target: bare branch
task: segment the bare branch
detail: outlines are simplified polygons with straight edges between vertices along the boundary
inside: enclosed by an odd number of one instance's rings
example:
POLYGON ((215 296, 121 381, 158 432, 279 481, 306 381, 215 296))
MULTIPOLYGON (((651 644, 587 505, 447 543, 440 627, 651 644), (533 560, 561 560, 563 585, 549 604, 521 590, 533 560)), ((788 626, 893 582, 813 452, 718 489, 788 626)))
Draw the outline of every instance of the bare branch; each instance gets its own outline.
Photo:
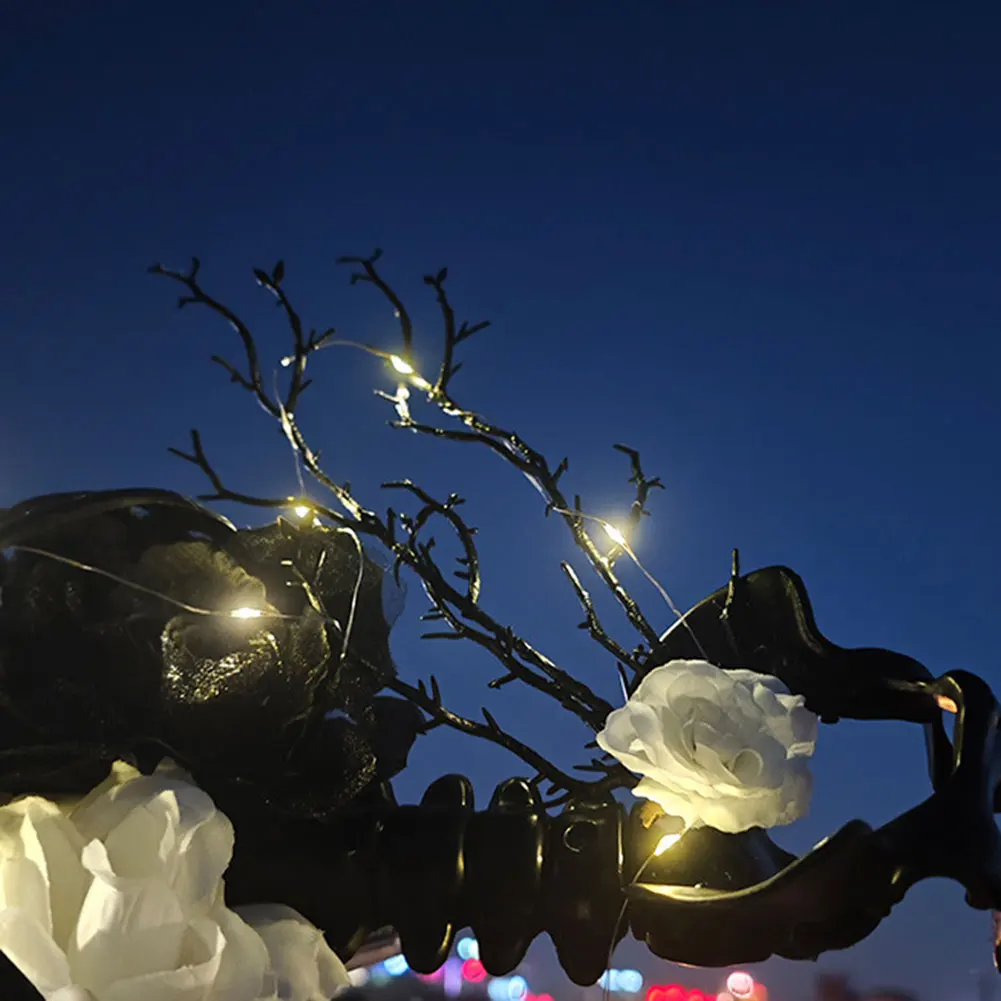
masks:
MULTIPOLYGON (((261 376, 257 350, 251 330, 229 309, 205 293, 197 281, 197 260, 187 275, 156 266, 151 270, 180 282, 192 293, 188 299, 208 306, 231 323, 243 340, 250 375, 245 377, 226 362, 222 365, 279 423, 310 476, 333 493, 348 515, 313 504, 316 515, 375 538, 393 555, 396 570, 405 565, 417 574, 436 608, 455 634, 472 640, 499 658, 507 673, 557 701, 595 730, 600 729, 612 706, 560 668, 509 628, 498 623, 479 604, 480 578, 479 559, 472 539, 474 532, 455 511, 462 500, 454 495, 442 504, 408 481, 389 485, 412 492, 424 505, 415 518, 388 512, 385 521, 358 503, 347 484, 338 483, 327 474, 296 422, 293 410, 268 395, 261 376), (423 542, 419 537, 430 517, 443 516, 457 533, 465 553, 457 576, 465 583, 460 589, 451 583, 432 557, 433 539, 423 542), (397 523, 406 530, 406 539, 398 538, 397 523)), ((171 448, 171 452, 201 468, 215 491, 204 499, 236 502, 261 508, 282 509, 292 503, 290 498, 259 498, 228 488, 209 460, 196 430, 190 453, 171 448)), ((256 273, 257 280, 279 298, 293 331, 295 372, 301 377, 309 354, 330 334, 303 336, 301 321, 280 290, 284 267, 276 267, 272 274, 256 273)), ((378 285, 377 275, 372 277, 374 258, 355 260, 366 269, 361 277, 378 285)), ((406 312, 400 308, 401 323, 407 331, 412 329, 406 312)), ((294 406, 296 393, 286 399, 294 406)), ((306 383, 300 380, 298 393, 306 383)))
MULTIPOLYGON (((469 596, 468 590, 459 590, 448 580, 431 555, 432 546, 418 542, 413 531, 413 519, 402 515, 384 522, 371 512, 364 509, 351 496, 351 502, 359 512, 359 517, 351 518, 310 501, 316 515, 377 539, 394 556, 394 569, 405 565, 416 574, 435 608, 452 629, 452 633, 427 633, 426 638, 466 638, 487 650, 523 683, 554 699, 596 731, 602 727, 612 706, 570 675, 508 627, 500 624, 469 596), (398 539, 393 527, 393 520, 398 520, 407 532, 407 540, 398 539)), ((206 475, 216 492, 199 499, 237 502, 252 506, 275 509, 288 508, 292 498, 258 498, 229 489, 206 456, 196 430, 192 435, 193 453, 170 449, 174 454, 198 466, 206 475)), ((422 492, 433 506, 440 504, 422 492)))
MULTIPOLYGON (((651 489, 665 489, 660 477, 647 477, 642 470, 640 452, 622 444, 616 444, 612 447, 630 457, 631 471, 628 482, 636 486, 636 497, 632 503, 627 521, 626 536, 630 537, 640 525, 643 518, 651 515, 645 506, 651 489)), ((607 557, 613 563, 624 551, 617 545, 607 557)))
MULTIPOLYGON (((335 481, 324 469, 297 422, 294 409, 310 381, 304 377, 309 355, 330 341, 334 330, 305 333, 302 319, 284 292, 285 267, 280 261, 270 273, 255 269, 256 281, 274 296, 288 323, 294 352, 282 361, 292 371, 285 397, 270 396, 263 378, 255 339, 246 324, 227 307, 207 294, 198 282, 198 259, 187 273, 156 266, 150 270, 182 284, 187 291, 180 304, 201 303, 227 320, 241 338, 246 358, 245 372, 218 356, 212 358, 277 421, 308 473, 335 496, 342 512, 309 501, 316 515, 333 524, 350 527, 380 542, 391 554, 396 574, 405 566, 418 576, 432 606, 425 618, 438 620, 444 628, 426 635, 430 638, 466 639, 488 651, 504 667, 504 673, 488 683, 494 689, 517 680, 553 699, 595 731, 600 730, 613 706, 493 617, 480 604, 482 577, 474 530, 457 511, 464 501, 454 493, 441 502, 407 479, 383 484, 385 488, 406 491, 422 504, 414 515, 388 510, 384 519, 359 504, 348 484, 335 481), (435 516, 445 519, 462 547, 459 569, 446 573, 435 559, 435 540, 425 534, 435 516)), ((557 511, 570 528, 575 541, 622 606, 634 627, 651 645, 659 638, 614 574, 611 560, 602 554, 587 532, 578 498, 572 511, 558 484, 567 467, 565 459, 552 471, 544 457, 517 435, 460 408, 449 395, 450 381, 460 367, 453 358, 456 346, 488 324, 458 324, 443 286, 448 273, 444 269, 424 280, 435 290, 445 329, 445 349, 436 384, 420 386, 443 413, 458 420, 462 428, 449 430, 416 423, 403 406, 399 426, 421 433, 487 446, 532 480, 547 499, 546 514, 557 511)), ((445 725, 505 747, 536 770, 535 783, 546 779, 560 795, 548 805, 559 804, 572 796, 599 797, 616 788, 634 786, 636 778, 623 768, 594 760, 585 769, 600 772, 599 780, 583 780, 560 770, 521 741, 505 732, 485 709, 483 722, 468 720, 444 708, 435 680, 430 690, 395 679, 388 686, 429 713, 429 725, 445 725)), ((209 460, 197 431, 191 433, 191 451, 170 450, 203 471, 215 492, 204 498, 280 510, 288 507, 294 499, 254 497, 229 488, 209 460)), ((379 251, 366 258, 341 258, 359 267, 351 280, 372 283, 393 307, 400 324, 404 359, 412 365, 413 323, 401 300, 375 269, 379 251)), ((597 618, 591 598, 568 565, 563 566, 584 609, 591 636, 636 674, 641 662, 640 648, 631 654, 608 635, 597 618)), ((641 518, 649 489, 660 484, 643 476, 636 456, 633 481, 638 489, 631 517, 641 518)))
POLYGON ((428 714, 431 726, 446 725, 463 733, 487 740, 508 750, 533 768, 536 774, 533 783, 546 779, 554 790, 562 790, 576 797, 588 799, 602 799, 613 789, 634 786, 637 778, 621 767, 602 766, 602 779, 595 781, 582 780, 560 769, 540 754, 502 729, 495 719, 486 709, 482 710, 484 719, 481 723, 456 714, 442 705, 441 694, 436 680, 433 676, 430 680, 430 692, 423 682, 414 687, 397 678, 391 679, 386 686, 408 699, 428 714))
POLYGON ((364 269, 360 272, 352 272, 351 283, 366 282, 374 285, 392 305, 396 317, 400 323, 402 343, 402 358, 412 364, 413 323, 403 303, 393 290, 381 277, 375 267, 376 262, 382 257, 382 250, 377 248, 369 257, 356 257, 346 256, 338 258, 337 263, 359 265, 364 269))
MULTIPOLYGON (((255 269, 254 273, 260 285, 274 295, 279 306, 284 310, 293 339, 293 354, 290 360, 291 378, 283 405, 287 412, 294 413, 300 396, 308 384, 304 379, 307 358, 311 350, 315 350, 314 340, 315 332, 311 333, 308 341, 304 334, 301 318, 290 302, 282 286, 285 270, 283 261, 279 261, 270 275, 260 269, 255 269)), ((334 331, 328 331, 324 336, 329 337, 334 331)))
POLYGON ((489 321, 483 321, 471 326, 465 322, 456 330, 455 315, 444 288, 444 283, 447 276, 447 269, 442 267, 436 275, 425 276, 424 282, 435 290, 436 298, 442 313, 444 329, 444 345, 442 362, 437 380, 430 392, 431 399, 445 398, 450 380, 461 369, 461 363, 454 363, 454 350, 457 345, 477 332, 489 326, 489 321))
MULTIPOLYGON (((553 471, 544 457, 517 434, 487 422, 481 415, 460 406, 448 393, 449 380, 456 370, 452 355, 455 345, 473 332, 466 326, 455 332, 454 314, 442 287, 447 273, 439 272, 438 276, 425 278, 425 282, 435 288, 445 325, 445 352, 438 380, 428 394, 428 399, 446 415, 455 419, 468 430, 450 431, 417 422, 406 416, 393 424, 398 427, 454 441, 475 442, 490 448, 530 478, 547 500, 546 513, 557 512, 568 526, 575 542, 624 610, 630 622, 647 644, 651 647, 658 642, 659 634, 649 623, 639 606, 614 573, 613 562, 603 554, 587 531, 586 520, 572 510, 558 483, 566 467, 563 462, 553 471)), ((365 270, 352 276, 352 280, 365 280, 376 286, 393 305, 400 317, 405 347, 409 353, 412 346, 413 328, 398 296, 379 274, 375 266, 378 256, 367 258, 348 258, 346 262, 361 264, 365 270)))
POLYGON ((475 529, 468 526, 455 509, 465 501, 454 493, 443 503, 437 501, 409 480, 388 482, 381 485, 386 489, 404 489, 415 495, 424 505, 411 520, 411 545, 415 544, 419 533, 433 516, 441 516, 451 525, 459 539, 465 554, 460 560, 464 569, 455 573, 457 577, 466 581, 466 598, 474 605, 479 599, 481 580, 479 558, 474 539, 475 529))
POLYGON ((166 268, 159 264, 154 264, 148 269, 150 273, 165 276, 183 285, 189 291, 189 295, 179 297, 178 308, 194 303, 204 305, 225 319, 239 335, 246 354, 249 372, 248 378, 241 376, 234 367, 217 358, 213 359, 227 368, 233 379, 254 392, 264 407, 275 417, 279 416, 277 407, 267 396, 263 383, 258 353, 254 339, 247 325, 229 308, 204 292, 197 280, 201 264, 197 257, 193 257, 190 269, 186 272, 166 268))
POLYGON ((592 638, 622 662, 627 664, 637 672, 642 668, 639 662, 605 631, 599 620, 589 592, 584 588, 572 566, 564 560, 560 565, 570 582, 585 613, 585 620, 580 624, 580 628, 587 629, 592 638))

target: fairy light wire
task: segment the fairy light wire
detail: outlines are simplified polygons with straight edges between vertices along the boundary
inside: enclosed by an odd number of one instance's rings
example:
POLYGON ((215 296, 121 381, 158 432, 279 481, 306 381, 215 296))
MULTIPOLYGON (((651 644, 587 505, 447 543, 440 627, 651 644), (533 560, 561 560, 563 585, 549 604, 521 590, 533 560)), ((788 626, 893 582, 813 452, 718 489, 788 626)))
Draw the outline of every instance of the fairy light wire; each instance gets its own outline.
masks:
MULTIPOLYGON (((621 531, 606 520, 596 516, 561 508, 552 508, 555 513, 594 521, 601 525, 609 537, 629 558, 658 593, 672 613, 688 632, 702 657, 708 659, 704 648, 685 617, 665 588, 640 560, 621 531)), ((397 354, 380 349, 366 343, 343 339, 330 339, 313 350, 322 350, 329 347, 347 347, 362 351, 387 362, 396 373, 407 378, 412 385, 421 390, 432 390, 432 386, 415 368, 412 364, 397 354)), ((396 395, 381 394, 394 403, 401 420, 406 421, 410 418, 408 406, 409 393, 404 382, 399 382, 396 395)), ((295 362, 296 355, 288 355, 281 359, 281 365, 286 368, 295 362)), ((526 472, 526 476, 545 497, 544 491, 533 476, 526 472)))
POLYGON ((335 530, 337 534, 348 534, 354 543, 358 556, 358 567, 346 624, 342 631, 343 635, 341 649, 338 664, 343 664, 347 656, 350 637, 353 631, 358 603, 364 575, 364 552, 362 544, 357 532, 347 526, 342 526, 335 530))
MULTIPOLYGON (((332 338, 313 348, 314 352, 333 347, 345 347, 355 349, 386 361, 398 374, 407 377, 412 384, 421 390, 430 390, 432 386, 415 368, 412 364, 399 355, 362 342, 338 338, 332 338)), ((296 360, 296 355, 288 355, 281 358, 280 363, 283 368, 291 366, 296 360)))
MULTIPOLYGON (((161 600, 187 613, 209 617, 240 620, 265 618, 270 620, 297 621, 300 616, 246 606, 242 606, 228 611, 201 607, 189 603, 105 569, 44 549, 27 545, 13 545, 9 549, 28 553, 55 561, 87 573, 93 573, 133 590, 161 600)), ((357 533, 349 527, 339 527, 334 531, 338 534, 345 533, 350 536, 358 554, 358 566, 352 591, 347 622, 343 625, 324 611, 320 613, 326 624, 331 625, 343 635, 338 663, 343 664, 347 657, 356 617, 364 575, 364 549, 357 533)), ((299 507, 306 508, 307 513, 312 510, 304 505, 297 505, 297 512, 299 507)))
MULTIPOLYGON (((605 981, 602 994, 602 1001, 609 1001, 611 990, 611 980, 610 973, 615 952, 619 943, 619 935, 628 907, 629 901, 626 897, 622 903, 614 926, 605 966, 605 981)), ((631 880, 623 890, 623 892, 636 885, 651 862, 662 855, 679 841, 685 831, 663 836, 645 860, 639 867, 631 880)))
MULTIPOLYGON (((658 593, 672 613, 688 632, 702 657, 708 660, 706 652, 687 620, 666 589, 642 563, 621 531, 606 520, 596 516, 561 508, 553 508, 553 512, 568 516, 581 518, 599 523, 614 544, 624 552, 658 593)), ((361 342, 341 339, 332 339, 319 346, 315 350, 338 346, 353 348, 385 360, 398 374, 407 378, 413 386, 423 390, 429 390, 433 387, 410 363, 400 356, 361 342)), ((396 407, 401 420, 409 419, 407 400, 409 396, 405 384, 401 382, 394 397, 386 396, 396 407)), ((286 356, 281 359, 282 366, 287 367, 295 361, 295 356, 286 356)), ((539 484, 526 472, 531 482, 544 494, 539 484)))
POLYGON ((271 619, 295 620, 297 616, 277 612, 266 612, 262 609, 252 609, 243 607, 230 611, 203 608, 186 602, 107 570, 43 549, 26 545, 18 544, 8 548, 17 551, 22 551, 55 561, 85 572, 96 574, 133 590, 161 600, 191 614, 195 614, 210 617, 235 619, 266 617, 271 619), (249 614, 257 611, 258 615, 249 614))
MULTIPOLYGON (((295 439, 292 429, 290 416, 283 402, 278 387, 279 373, 276 368, 273 372, 273 395, 278 404, 280 424, 284 435, 291 449, 297 481, 301 495, 306 495, 306 489, 303 472, 301 452, 295 439)), ((285 358, 280 362, 285 367, 285 358)))
MULTIPOLYGON (((624 552, 656 590, 670 610, 689 634, 703 659, 709 660, 706 652, 687 620, 686 615, 681 612, 665 588, 638 558, 622 531, 603 518, 580 511, 561 508, 553 508, 553 513, 575 517, 599 524, 614 544, 624 552)), ((606 563, 609 557, 605 557, 606 563)))

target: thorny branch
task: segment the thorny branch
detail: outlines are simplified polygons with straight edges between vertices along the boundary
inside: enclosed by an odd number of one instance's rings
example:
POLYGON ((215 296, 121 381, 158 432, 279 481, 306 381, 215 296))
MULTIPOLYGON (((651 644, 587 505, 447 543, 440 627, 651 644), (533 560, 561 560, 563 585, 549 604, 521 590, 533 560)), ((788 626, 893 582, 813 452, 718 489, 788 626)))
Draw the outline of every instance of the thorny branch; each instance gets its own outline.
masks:
MULTIPOLYGON (((219 356, 212 357, 240 387, 252 393, 264 410, 276 420, 308 473, 333 494, 343 511, 309 502, 315 514, 337 526, 347 526, 380 542, 392 555, 396 575, 404 565, 417 574, 433 607, 423 618, 443 622, 447 629, 427 637, 470 640, 490 652, 507 672, 488 684, 494 689, 516 679, 554 699, 596 731, 601 728, 612 706, 483 609, 480 603, 481 569, 472 529, 456 510, 464 501, 455 494, 440 502, 409 481, 395 481, 382 486, 409 492, 423 504, 416 515, 398 514, 389 508, 384 519, 359 504, 347 483, 339 483, 326 473, 297 423, 295 410, 310 381, 304 377, 309 356, 332 340, 334 329, 304 331, 302 320, 283 288, 285 268, 280 260, 270 273, 255 268, 257 282, 275 297, 286 318, 294 351, 282 364, 292 369, 284 397, 267 391, 254 336, 245 322, 228 307, 205 292, 198 280, 200 263, 196 257, 187 273, 154 265, 149 271, 175 280, 187 289, 177 305, 201 304, 226 320, 240 336, 246 360, 246 373, 219 356), (463 550, 455 577, 464 583, 456 587, 433 558, 434 537, 423 538, 424 529, 435 516, 444 519, 455 533, 463 550)), ((439 375, 433 386, 418 377, 411 380, 448 416, 457 418, 466 430, 451 430, 419 424, 404 407, 396 426, 452 440, 484 443, 533 480, 547 499, 547 513, 556 512, 566 521, 576 542, 646 642, 652 645, 658 636, 615 575, 611 556, 603 556, 587 532, 578 497, 571 511, 558 483, 568 466, 565 459, 554 469, 516 434, 486 422, 478 414, 460 408, 449 394, 450 381, 462 366, 454 361, 454 347, 489 324, 458 324, 444 289, 446 269, 424 279, 435 291, 445 327, 445 345, 439 375)), ((485 711, 485 724, 462 718, 443 707, 435 682, 431 691, 396 680, 391 685, 428 713, 433 724, 445 724, 502 745, 536 768, 537 775, 568 794, 602 796, 614 788, 631 786, 635 779, 626 769, 596 761, 581 769, 602 772, 601 780, 585 781, 564 773, 515 738, 505 733, 485 711)), ((292 499, 254 497, 229 488, 212 465, 196 430, 191 432, 191 451, 170 450, 203 471, 214 490, 201 500, 231 501, 262 508, 287 509, 292 499)), ((352 283, 363 281, 374 285, 393 307, 401 328, 403 360, 412 366, 414 325, 403 303, 376 270, 379 250, 368 258, 341 258, 363 269, 352 274, 352 283)), ((636 673, 641 667, 642 646, 629 655, 601 626, 589 596, 571 569, 564 566, 588 618, 584 625, 599 643, 636 673)), ((643 476, 637 452, 617 445, 631 457, 637 494, 629 519, 636 524, 645 512, 647 493, 661 482, 643 476)))

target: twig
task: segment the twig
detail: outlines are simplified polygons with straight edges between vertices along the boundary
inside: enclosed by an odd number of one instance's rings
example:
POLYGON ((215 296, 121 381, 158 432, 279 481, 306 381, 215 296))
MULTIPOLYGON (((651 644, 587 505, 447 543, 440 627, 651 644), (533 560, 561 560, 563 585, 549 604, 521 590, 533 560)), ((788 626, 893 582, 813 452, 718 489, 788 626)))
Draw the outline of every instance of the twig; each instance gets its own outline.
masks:
POLYGON ((612 789, 635 786, 636 777, 620 766, 602 766, 603 779, 593 781, 582 780, 560 769, 540 754, 502 729, 486 708, 482 710, 484 722, 475 721, 454 713, 442 704, 441 692, 436 679, 432 675, 429 688, 421 681, 415 687, 395 677, 387 683, 387 687, 408 699, 427 713, 432 725, 445 725, 464 733, 487 740, 510 751, 535 770, 533 785, 544 779, 550 783, 550 791, 563 790, 580 799, 604 799, 612 789))
MULTIPOLYGON (((637 450, 621 444, 616 444, 612 448, 630 457, 631 471, 628 482, 636 486, 636 496, 631 506, 627 521, 626 537, 629 538, 639 527, 643 518, 651 515, 645 506, 651 489, 665 489, 660 477, 647 477, 643 472, 640 454, 637 450)), ((616 547, 607 557, 612 563, 622 551, 622 547, 616 547)))
POLYGON ((599 619, 589 592, 584 588, 572 566, 564 560, 560 565, 570 582, 585 613, 585 619, 578 627, 589 631, 590 636, 620 661, 627 664, 637 673, 642 669, 639 661, 607 633, 599 619))
MULTIPOLYGON (((333 331, 304 333, 302 320, 283 290, 284 266, 280 261, 270 273, 254 270, 258 283, 273 295, 286 316, 294 352, 282 361, 291 370, 288 389, 282 397, 268 393, 252 331, 232 310, 205 292, 198 281, 199 263, 195 258, 188 273, 155 266, 150 270, 182 284, 187 291, 179 304, 203 304, 229 322, 240 337, 246 358, 245 372, 216 355, 213 360, 228 372, 232 381, 252 394, 265 411, 277 420, 307 472, 334 495, 343 512, 309 501, 314 514, 338 526, 347 526, 380 542, 391 553, 395 573, 405 566, 418 576, 433 607, 427 618, 442 620, 447 628, 428 637, 469 640, 489 651, 504 667, 505 673, 489 683, 495 689, 515 679, 554 699, 596 731, 602 727, 612 706, 495 618, 480 605, 481 569, 472 529, 456 510, 464 501, 453 493, 442 503, 409 480, 389 482, 383 487, 407 491, 422 503, 416 515, 396 514, 391 508, 383 519, 357 502, 348 483, 339 483, 326 473, 295 419, 296 405, 310 382, 304 376, 309 355, 330 341, 333 331), (442 517, 457 535, 463 551, 456 577, 464 583, 454 585, 434 559, 434 537, 423 537, 430 520, 442 517)), ((459 409, 448 394, 449 382, 461 366, 454 363, 454 347, 488 324, 457 325, 443 286, 448 273, 443 269, 424 280, 435 289, 445 325, 445 351, 437 382, 427 392, 445 414, 458 417, 465 430, 447 430, 416 424, 405 409, 401 426, 455 440, 472 440, 487 445, 539 484, 548 500, 547 512, 567 507, 557 484, 566 469, 566 459, 554 470, 516 434, 486 423, 476 414, 459 409)), ((596 783, 584 783, 556 770, 530 748, 500 730, 489 716, 483 725, 447 713, 437 700, 438 719, 511 749, 534 767, 548 765, 551 781, 570 791, 584 788, 606 790, 634 782, 625 769, 596 783)), ((257 497, 230 489, 210 462, 198 431, 191 431, 191 451, 170 450, 203 471, 214 491, 202 500, 232 501, 261 508, 286 509, 295 499, 257 497)), ((657 637, 584 529, 584 518, 569 512, 563 514, 577 541, 644 636, 656 641, 657 637)), ((367 258, 342 258, 361 267, 351 280, 373 283, 392 305, 400 322, 404 361, 412 357, 413 323, 403 304, 375 268, 378 252, 367 258)), ((591 608, 594 635, 621 662, 637 671, 637 661, 605 633, 591 608)), ((587 612, 590 599, 577 580, 575 586, 587 612)), ((395 680, 396 691, 420 692, 395 680)), ((427 692, 422 707, 430 711, 427 692)))
MULTIPOLYGON (((383 489, 399 489, 408 491, 422 501, 423 506, 416 515, 409 519, 407 529, 410 535, 410 545, 415 548, 421 544, 416 539, 431 517, 440 516, 451 525, 459 539, 465 554, 458 562, 465 568, 453 574, 466 582, 466 599, 473 604, 478 603, 481 586, 481 579, 479 558, 474 539, 475 529, 468 526, 455 509, 466 501, 454 493, 444 502, 438 502, 422 489, 409 480, 382 483, 383 489)), ((397 557, 397 566, 402 561, 397 557)))
MULTIPOLYGON (((364 522, 371 516, 354 499, 347 484, 339 484, 326 474, 296 423, 295 410, 302 392, 309 385, 304 376, 308 356, 324 344, 334 331, 330 330, 321 335, 312 332, 307 340, 302 337, 301 322, 290 306, 285 307, 293 334, 294 353, 288 359, 293 373, 284 401, 269 395, 264 383, 255 339, 248 326, 228 307, 206 293, 197 281, 201 261, 195 256, 189 271, 185 273, 155 264, 148 269, 151 273, 165 276, 185 286, 190 294, 179 298, 179 307, 194 303, 204 305, 228 321, 240 337, 246 356, 248 375, 244 376, 236 367, 218 356, 211 358, 230 373, 231 380, 252 393, 265 411, 278 421, 287 439, 312 476, 334 495, 355 521, 364 522)), ((275 294, 284 276, 284 266, 279 262, 270 278, 261 269, 254 269, 258 281, 275 294)), ((196 463, 212 478, 211 469, 197 440, 197 432, 192 432, 194 455, 189 455, 173 450, 178 455, 196 463)), ((358 525, 361 530, 371 532, 374 526, 358 525)), ((237 500, 247 495, 236 495, 224 499, 237 500)), ((288 302, 282 293, 280 304, 288 302)))
POLYGON ((390 303, 400 324, 402 341, 402 358, 412 364, 413 326, 412 321, 403 303, 392 289, 381 277, 375 267, 376 262, 382 257, 382 250, 377 248, 369 257, 345 256, 338 258, 337 264, 350 264, 359 265, 363 268, 363 272, 353 272, 350 279, 351 283, 366 282, 374 285, 390 303))
POLYGON ((456 330, 455 315, 444 288, 444 283, 447 277, 447 268, 442 268, 433 276, 425 276, 424 282, 435 289, 436 298, 442 313, 445 337, 442 361, 438 378, 431 390, 430 394, 433 399, 446 398, 450 379, 461 369, 462 363, 454 364, 454 349, 460 343, 490 325, 489 321, 484 321, 471 325, 464 321, 456 330))
MULTIPOLYGON (((591 565, 623 608, 630 622, 649 646, 658 643, 659 634, 649 623, 636 602, 616 576, 611 563, 599 549, 587 531, 584 519, 575 515, 559 486, 559 479, 565 469, 565 462, 553 470, 544 457, 517 434, 487 422, 481 415, 460 406, 449 393, 447 384, 456 370, 453 360, 454 346, 475 331, 464 325, 456 332, 452 310, 442 287, 448 273, 443 269, 437 276, 425 278, 426 283, 435 288, 443 313, 446 330, 445 352, 438 381, 428 394, 428 399, 446 415, 459 421, 468 430, 452 431, 416 422, 408 418, 394 422, 394 426, 455 441, 476 442, 490 448, 528 476, 547 500, 547 513, 556 511, 569 527, 575 543, 584 553, 591 565)), ((398 296, 379 274, 375 265, 380 256, 377 252, 368 258, 344 258, 345 262, 362 264, 365 272, 352 274, 352 281, 365 280, 376 286, 393 305, 399 318, 405 351, 412 352, 413 326, 398 296)), ((483 323, 474 328, 482 329, 483 323)))

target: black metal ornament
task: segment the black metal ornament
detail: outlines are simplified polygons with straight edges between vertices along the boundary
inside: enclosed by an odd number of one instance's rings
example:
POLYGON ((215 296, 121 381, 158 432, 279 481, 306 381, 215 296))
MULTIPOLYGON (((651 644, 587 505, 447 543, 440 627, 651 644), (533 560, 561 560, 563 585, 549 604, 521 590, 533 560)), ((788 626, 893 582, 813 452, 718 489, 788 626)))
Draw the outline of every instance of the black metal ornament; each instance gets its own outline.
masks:
POLYGON ((717 967, 778 956, 801 959, 848 946, 868 935, 917 880, 938 876, 960 881, 975 909, 1001 908, 1001 850, 994 814, 999 804, 998 704, 985 682, 963 671, 934 678, 918 661, 887 650, 838 648, 818 632, 803 583, 780 566, 739 576, 691 610, 651 651, 648 666, 694 656, 694 631, 707 658, 723 667, 749 667, 778 676, 827 723, 843 718, 908 720, 926 727, 932 790, 928 799, 878 831, 854 820, 800 859, 783 852, 760 828, 732 836, 707 828, 689 830, 667 854, 652 858, 657 838, 637 808, 628 815, 611 794, 571 798, 555 817, 526 778, 501 783, 486 810, 477 811, 468 779, 444 775, 415 806, 398 806, 388 784, 421 726, 406 702, 376 694, 393 675, 375 563, 367 592, 356 594, 365 655, 336 662, 339 626, 317 608, 345 610, 344 574, 312 567, 344 560, 349 551, 316 531, 285 524, 243 535, 216 516, 172 493, 129 491, 41 498, 7 511, 0 522, 5 559, 0 624, 1 787, 11 791, 85 792, 117 757, 150 769, 166 753, 178 759, 236 820, 239 836, 226 887, 231 904, 274 898, 296 908, 324 929, 333 947, 347 957, 376 929, 393 926, 413 969, 430 973, 445 960, 457 930, 472 927, 487 971, 500 975, 514 969, 537 934, 549 933, 563 967, 575 983, 593 984, 603 972, 610 947, 629 930, 664 959, 717 967), (224 609, 249 600, 284 617, 258 647, 226 617, 177 608, 224 609), (957 712, 953 741, 941 721, 943 704, 957 712), (248 749, 248 726, 268 750, 248 749), (299 588, 287 587, 289 568, 303 575, 299 588))
MULTIPOLYGON (((238 856, 229 884, 231 893, 250 899, 263 888, 278 892, 324 926, 334 946, 349 954, 370 931, 390 924, 399 931, 407 961, 419 972, 431 972, 443 962, 459 929, 472 927, 486 971, 501 976, 517 966, 533 937, 548 932, 564 970, 576 984, 594 984, 605 968, 610 947, 628 931, 663 958, 691 965, 724 966, 761 961, 773 955, 805 960, 854 944, 870 934, 916 881, 942 876, 962 883, 969 905, 980 910, 1001 907, 1001 847, 994 815, 998 807, 998 704, 985 682, 964 671, 933 678, 918 662, 889 650, 838 648, 818 632, 803 583, 790 569, 775 566, 739 578, 698 605, 685 619, 699 621, 699 639, 724 666, 752 665, 781 677, 830 723, 841 717, 895 719, 924 723, 928 735, 931 796, 879 830, 855 819, 799 859, 781 849, 760 829, 729 835, 710 828, 691 829, 668 853, 652 858, 659 836, 645 826, 641 808, 627 813, 614 799, 569 802, 558 816, 548 816, 535 788, 516 778, 499 785, 486 811, 475 811, 470 783, 460 776, 445 776, 430 786, 419 805, 398 807, 386 787, 379 802, 359 804, 314 832, 317 853, 311 857, 304 829, 247 851, 238 856), (954 744, 940 723, 943 702, 957 711, 954 744), (307 874, 325 870, 324 885, 339 887, 334 906, 307 874)), ((691 635, 682 622, 665 635, 650 664, 691 656, 691 635)))

